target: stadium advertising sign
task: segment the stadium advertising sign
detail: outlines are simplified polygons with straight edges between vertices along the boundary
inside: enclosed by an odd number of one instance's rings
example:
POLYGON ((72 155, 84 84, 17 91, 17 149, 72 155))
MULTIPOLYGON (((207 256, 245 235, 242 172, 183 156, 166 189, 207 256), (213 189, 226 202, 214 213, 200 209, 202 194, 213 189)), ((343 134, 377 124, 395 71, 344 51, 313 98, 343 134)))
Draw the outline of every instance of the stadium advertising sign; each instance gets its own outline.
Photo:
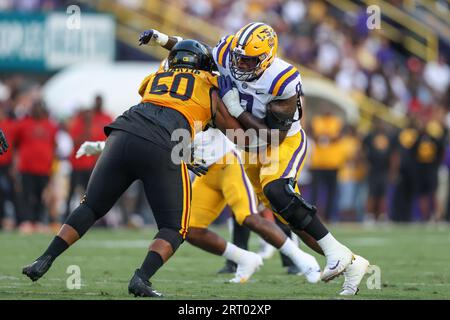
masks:
POLYGON ((79 14, 79 24, 68 23, 74 17, 64 13, 34 14, 1 13, 0 18, 0 70, 24 70, 47 71, 55 70, 79 62, 105 62, 114 60, 115 54, 115 21, 111 16, 103 14, 79 14))

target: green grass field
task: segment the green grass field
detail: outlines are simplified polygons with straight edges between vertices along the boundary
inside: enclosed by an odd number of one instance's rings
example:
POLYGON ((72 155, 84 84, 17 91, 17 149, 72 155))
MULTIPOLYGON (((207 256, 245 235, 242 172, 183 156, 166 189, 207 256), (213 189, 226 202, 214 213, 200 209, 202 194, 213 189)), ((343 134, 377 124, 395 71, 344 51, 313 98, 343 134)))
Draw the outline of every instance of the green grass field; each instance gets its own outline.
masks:
MULTIPOLYGON (((127 293, 128 280, 145 255, 149 241, 155 233, 154 229, 136 230, 111 230, 93 229, 85 237, 57 260, 47 274, 35 284, 21 274, 21 267, 32 261, 46 248, 52 236, 48 235, 38 235, 26 236, 15 233, 0 233, 0 299, 135 299, 127 293), (69 275, 66 271, 69 265, 77 265, 81 268, 82 289, 67 290, 66 281, 69 275)), ((386 226, 374 228, 365 228, 355 225, 337 225, 330 227, 336 237, 355 251, 366 257, 381 269, 381 288, 369 290, 366 286, 368 275, 363 279, 359 296, 346 299, 450 299, 450 228, 446 226, 386 226)), ((278 253, 268 260, 247 284, 227 284, 230 275, 217 275, 216 271, 223 265, 223 259, 204 252, 186 243, 152 280, 155 288, 166 295, 166 299, 336 299, 343 280, 342 276, 329 283, 310 284, 301 276, 287 275, 280 262, 278 253)), ((257 235, 252 235, 250 245, 252 250, 258 250, 257 235)), ((229 232, 223 227, 214 229, 227 237, 229 232)), ((318 256, 319 263, 324 266, 324 259, 318 256)))

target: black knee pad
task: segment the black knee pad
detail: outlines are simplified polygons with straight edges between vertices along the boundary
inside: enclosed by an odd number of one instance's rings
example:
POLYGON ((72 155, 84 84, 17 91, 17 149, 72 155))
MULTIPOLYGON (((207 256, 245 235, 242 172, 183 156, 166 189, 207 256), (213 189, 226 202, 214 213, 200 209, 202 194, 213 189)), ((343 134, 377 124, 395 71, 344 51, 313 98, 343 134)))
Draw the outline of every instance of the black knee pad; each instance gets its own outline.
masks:
POLYGON ((88 229, 96 222, 97 218, 95 213, 89 206, 84 203, 82 203, 70 214, 68 218, 65 222, 65 224, 69 225, 76 230, 80 237, 85 234, 88 229))
POLYGON ((317 210, 315 206, 311 205, 304 200, 299 193, 295 192, 295 180, 291 178, 289 179, 278 179, 266 185, 263 191, 265 195, 270 202, 272 206, 273 211, 280 215, 285 220, 290 224, 293 228, 303 230, 312 220, 313 215, 315 214, 317 210))
POLYGON ((158 238, 166 241, 170 243, 174 252, 178 249, 178 247, 182 244, 184 240, 182 236, 178 231, 178 230, 167 228, 161 228, 155 236, 154 239, 158 238))

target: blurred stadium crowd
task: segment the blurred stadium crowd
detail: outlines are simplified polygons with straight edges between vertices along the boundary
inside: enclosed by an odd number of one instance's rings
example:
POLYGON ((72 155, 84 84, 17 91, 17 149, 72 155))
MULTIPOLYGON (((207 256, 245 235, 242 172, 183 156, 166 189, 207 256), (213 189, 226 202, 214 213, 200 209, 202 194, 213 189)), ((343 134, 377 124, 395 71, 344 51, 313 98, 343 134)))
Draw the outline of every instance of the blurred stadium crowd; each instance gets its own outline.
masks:
MULTIPOLYGON (((400 130, 375 119, 370 132, 360 132, 357 127, 344 122, 340 117, 328 111, 315 114, 305 125, 312 145, 309 161, 300 179, 301 190, 307 200, 317 204, 320 216, 329 221, 392 221, 396 222, 450 220, 450 147, 447 133, 450 126, 450 69, 444 54, 436 61, 424 62, 417 58, 408 56, 385 39, 376 34, 367 32, 365 10, 351 20, 338 18, 323 1, 274 0, 256 1, 202 0, 168 0, 192 14, 222 27, 232 33, 250 21, 264 20, 277 30, 283 55, 335 81, 338 86, 347 91, 360 91, 390 107, 397 112, 408 117, 408 125, 400 130)), ((103 128, 112 118, 103 111, 102 97, 98 96, 90 105, 79 105, 79 111, 69 119, 55 119, 42 102, 40 88, 46 79, 19 74, 1 74, 0 79, 0 125, 11 145, 10 150, 0 158, 0 216, 2 228, 6 230, 17 228, 24 233, 44 231, 58 227, 82 195, 96 160, 95 156, 75 159, 75 151, 86 140, 96 141, 104 139, 103 128)), ((112 209, 117 212, 99 224, 117 226, 121 224, 135 226, 152 222, 140 185, 134 185, 124 196, 117 207, 112 209)), ((0 10, 51 10, 64 8, 69 2, 50 0, 20 1, 0 0, 0 10)), ((120 0, 121 5, 138 6, 141 0, 120 0)))
MULTIPOLYGON (((442 54, 438 60, 426 63, 414 57, 405 57, 404 52, 393 46, 388 39, 382 37, 379 33, 369 32, 366 23, 368 16, 363 6, 356 16, 341 16, 323 1, 305 0, 266 0, 235 1, 225 0, 191 0, 187 1, 168 0, 175 3, 186 11, 222 27, 231 34, 250 21, 265 21, 275 28, 279 37, 281 53, 286 57, 323 75, 334 80, 338 86, 347 91, 360 91, 393 108, 401 114, 430 111, 430 108, 449 106, 450 98, 449 88, 450 80, 450 71, 446 57, 442 54)), ((401 8, 404 1, 389 1, 401 8)))
POLYGON ((0 0, 0 10, 11 10, 23 12, 30 12, 52 10, 65 9, 69 5, 74 2, 67 0, 0 0))

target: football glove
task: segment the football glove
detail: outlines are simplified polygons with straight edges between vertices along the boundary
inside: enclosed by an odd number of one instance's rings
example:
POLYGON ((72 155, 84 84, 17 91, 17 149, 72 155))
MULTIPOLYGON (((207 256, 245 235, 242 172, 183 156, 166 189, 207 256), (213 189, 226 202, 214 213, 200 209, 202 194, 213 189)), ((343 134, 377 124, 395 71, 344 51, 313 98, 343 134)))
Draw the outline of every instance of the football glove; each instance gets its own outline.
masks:
POLYGON ((167 43, 169 39, 168 35, 165 34, 153 29, 143 31, 140 35, 139 40, 139 45, 152 45, 159 44, 159 45, 163 46, 167 43))
POLYGON ((89 141, 85 141, 80 147, 76 153, 76 157, 77 159, 83 156, 89 156, 96 155, 102 152, 105 146, 105 141, 95 141, 97 142, 89 141))
POLYGON ((196 175, 200 177, 200 176, 205 175, 208 171, 208 167, 204 166, 205 165, 198 164, 192 163, 194 164, 187 164, 187 168, 191 171, 196 175))
POLYGON ((200 176, 205 175, 208 171, 208 167, 204 165, 206 164, 204 160, 203 159, 198 157, 198 145, 194 143, 190 145, 190 156, 189 154, 190 159, 190 163, 186 164, 188 169, 194 173, 196 175, 200 177, 200 176))
POLYGON ((237 118, 245 111, 242 107, 240 103, 240 99, 239 92, 234 86, 230 76, 219 76, 218 80, 219 90, 219 95, 227 108, 229 112, 233 117, 237 118))
POLYGON ((9 146, 7 142, 6 138, 2 130, 0 128, 0 155, 1 155, 6 152, 9 146))

